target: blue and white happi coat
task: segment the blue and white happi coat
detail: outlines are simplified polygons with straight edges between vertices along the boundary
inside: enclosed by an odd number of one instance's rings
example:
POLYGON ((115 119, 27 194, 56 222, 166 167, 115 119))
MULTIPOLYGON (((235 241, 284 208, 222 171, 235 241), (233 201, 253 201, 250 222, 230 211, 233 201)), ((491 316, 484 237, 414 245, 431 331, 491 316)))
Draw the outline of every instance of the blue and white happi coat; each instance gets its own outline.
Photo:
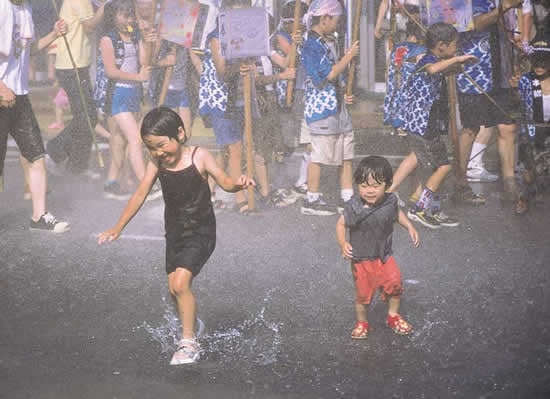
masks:
POLYGON ((409 80, 416 68, 416 57, 427 52, 424 46, 411 42, 404 42, 396 45, 390 56, 390 61, 388 71, 386 94, 384 101, 384 124, 393 126, 395 121, 398 109, 403 105, 403 90, 405 83, 409 80))
POLYGON ((405 84, 402 97, 403 100, 402 105, 398 110, 395 125, 413 134, 424 136, 428 123, 432 106, 436 100, 440 100, 442 84, 444 77, 442 73, 430 74, 424 69, 429 65, 439 61, 436 56, 429 52, 419 61, 415 72, 409 80, 405 84))
POLYGON ((528 134, 529 137, 535 137, 535 133, 536 129, 535 125, 529 122, 545 122, 542 117, 536 118, 535 113, 539 115, 542 116, 544 110, 540 109, 536 113, 535 110, 535 101, 537 103, 539 108, 542 108, 542 100, 543 96, 540 82, 532 72, 529 72, 521 76, 518 86, 520 97, 521 99, 522 113, 523 118, 528 122, 526 123, 521 124, 520 133, 524 134, 528 134))
MULTIPOLYGON (((304 116, 308 124, 316 121, 325 119, 339 113, 339 103, 336 85, 326 79, 337 61, 337 52, 331 47, 327 41, 314 31, 310 31, 302 47, 301 59, 305 69, 306 75, 305 107, 304 112, 304 116)), ((344 84, 340 76, 338 80, 338 84, 344 84)))
POLYGON ((206 49, 203 61, 203 70, 200 77, 199 86, 199 114, 202 116, 206 115, 217 116, 223 116, 227 108, 228 98, 228 89, 226 83, 219 79, 217 73, 213 60, 209 44, 212 39, 218 37, 217 27, 213 32, 208 35, 206 49))

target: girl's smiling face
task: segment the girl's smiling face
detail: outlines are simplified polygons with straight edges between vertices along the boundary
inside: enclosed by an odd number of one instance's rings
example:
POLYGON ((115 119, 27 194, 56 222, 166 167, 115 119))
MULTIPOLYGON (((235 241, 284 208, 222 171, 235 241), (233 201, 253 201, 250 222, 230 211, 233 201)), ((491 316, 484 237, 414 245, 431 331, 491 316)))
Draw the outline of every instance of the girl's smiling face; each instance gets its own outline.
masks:
POLYGON ((183 147, 181 143, 179 142, 185 140, 185 131, 180 127, 178 138, 174 138, 166 136, 158 136, 150 134, 144 137, 144 142, 150 153, 152 158, 156 159, 163 168, 176 168, 182 157, 182 151, 183 147))

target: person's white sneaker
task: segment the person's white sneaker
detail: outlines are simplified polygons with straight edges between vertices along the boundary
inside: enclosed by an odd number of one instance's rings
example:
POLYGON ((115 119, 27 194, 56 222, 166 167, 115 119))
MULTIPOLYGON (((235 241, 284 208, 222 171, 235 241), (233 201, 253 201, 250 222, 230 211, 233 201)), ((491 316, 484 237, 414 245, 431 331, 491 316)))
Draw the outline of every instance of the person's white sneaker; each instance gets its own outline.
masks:
POLYGON ((467 180, 470 182, 494 182, 498 180, 498 175, 488 172, 483 165, 478 166, 468 167, 466 174, 467 180))
POLYGON ((170 362, 170 365, 175 365, 190 364, 194 363, 199 360, 200 356, 200 346, 196 340, 192 339, 183 339, 179 341, 177 349, 175 353, 174 353, 170 362))

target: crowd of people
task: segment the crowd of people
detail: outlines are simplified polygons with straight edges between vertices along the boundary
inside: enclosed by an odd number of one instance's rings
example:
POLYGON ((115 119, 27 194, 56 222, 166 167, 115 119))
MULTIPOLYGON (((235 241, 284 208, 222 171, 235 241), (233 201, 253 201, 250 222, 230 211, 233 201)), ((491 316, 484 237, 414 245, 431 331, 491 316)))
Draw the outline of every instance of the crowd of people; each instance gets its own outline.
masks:
MULTIPOLYGON (((357 322, 351 334, 355 340, 368 337, 367 307, 375 291, 381 288, 389 303, 387 323, 396 334, 409 334, 413 327, 398 314, 402 285, 399 270, 392 256, 391 237, 395 221, 407 229, 415 246, 420 240, 411 220, 433 229, 460 223, 442 211, 439 190, 452 169, 442 134, 449 131, 448 75, 455 74, 461 130, 458 141, 456 198, 467 203, 482 204, 486 200, 470 188, 469 181, 495 181, 500 177, 486 170, 482 157, 496 126, 503 195, 515 202, 516 213, 525 213, 541 187, 536 155, 545 150, 550 110, 550 32, 535 14, 536 7, 528 0, 472 0, 474 30, 460 33, 452 24, 439 22, 426 27, 419 2, 383 0, 380 6, 374 35, 383 39, 383 21, 398 14, 403 29, 390 30, 384 121, 406 140, 410 151, 394 173, 386 159, 374 156, 362 160, 354 174, 355 140, 349 109, 355 98, 345 90, 348 68, 360 51, 359 41, 342 51, 342 22, 346 11, 339 0, 315 0, 310 2, 285 1, 271 36, 272 54, 254 59, 228 60, 222 56, 218 27, 208 33, 205 48, 199 52, 161 39, 152 18, 136 0, 64 0, 59 3, 59 18, 42 37, 37 36, 29 2, 22 0, 0 0, 0 147, 0 177, 2 173, 8 134, 17 142, 32 202, 31 229, 66 232, 70 224, 56 219, 46 208, 46 168, 53 173, 68 173, 86 178, 98 178, 89 166, 96 132, 109 140, 110 162, 104 185, 105 197, 129 201, 117 224, 100 235, 99 243, 115 240, 145 201, 165 197, 166 263, 170 292, 176 297, 182 325, 182 338, 171 364, 191 363, 197 360, 201 349, 194 338, 196 313, 191 284, 215 248, 215 209, 230 206, 215 195, 218 189, 235 193, 233 210, 242 215, 254 212, 244 189, 252 186, 262 206, 283 207, 300 201, 301 214, 319 216, 343 213, 337 224, 337 237, 343 256, 352 260, 356 286, 357 322), (70 106, 72 116, 66 126, 61 116, 54 126, 61 131, 45 146, 29 99, 30 54, 48 48, 55 48, 55 78, 60 89, 54 101, 59 108, 70 106), (253 178, 243 176, 244 79, 252 80, 253 178), (299 148, 302 158, 294 180, 287 189, 273 190, 271 165, 299 148), (212 129, 219 149, 216 156, 187 142, 192 135, 194 112, 212 129), (340 199, 335 205, 322 198, 321 175, 326 166, 339 167, 340 199), (415 189, 409 199, 412 204, 406 214, 399 209, 398 187, 408 176, 415 177, 415 189), (517 176, 519 158, 523 172, 517 176)), ((250 7, 250 0, 225 0, 221 6, 228 8, 250 7)))

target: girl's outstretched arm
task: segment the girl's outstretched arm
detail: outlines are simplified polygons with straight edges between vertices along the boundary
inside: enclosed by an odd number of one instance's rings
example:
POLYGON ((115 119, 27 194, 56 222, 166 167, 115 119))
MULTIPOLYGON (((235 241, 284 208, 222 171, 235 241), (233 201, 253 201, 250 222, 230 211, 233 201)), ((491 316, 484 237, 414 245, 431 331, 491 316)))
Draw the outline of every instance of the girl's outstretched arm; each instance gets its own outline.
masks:
POLYGON ((215 159, 210 152, 205 149, 199 148, 195 156, 196 164, 201 172, 210 175, 222 189, 228 192, 237 192, 247 188, 250 185, 255 186, 256 184, 254 180, 242 175, 236 181, 226 174, 224 170, 218 165, 215 159))
POLYGON ((144 178, 140 182, 137 188, 129 200, 118 221, 115 226, 103 232, 98 235, 98 243, 101 244, 107 241, 114 241, 119 237, 122 231, 139 210, 145 201, 157 177, 158 167, 151 161, 148 162, 144 178))

